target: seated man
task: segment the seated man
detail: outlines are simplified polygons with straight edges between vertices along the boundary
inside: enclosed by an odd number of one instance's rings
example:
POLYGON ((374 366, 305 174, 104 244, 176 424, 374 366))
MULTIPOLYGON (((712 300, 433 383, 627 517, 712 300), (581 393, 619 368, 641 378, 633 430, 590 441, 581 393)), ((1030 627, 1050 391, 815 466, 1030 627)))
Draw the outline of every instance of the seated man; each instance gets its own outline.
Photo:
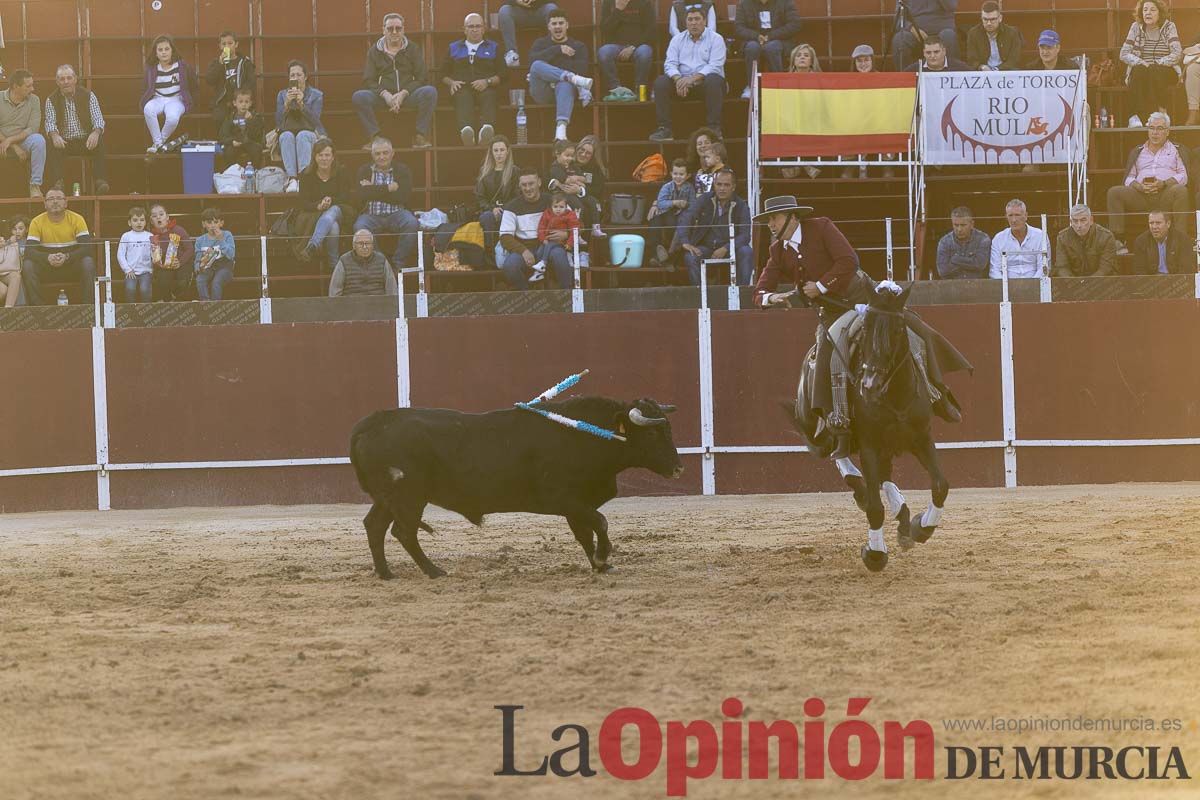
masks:
POLYGON ((384 34, 368 51, 364 69, 363 88, 353 93, 352 101, 366 135, 367 142, 362 149, 370 149, 372 141, 381 132, 375 111, 381 107, 397 115, 404 105, 418 108, 412 147, 425 148, 432 146, 429 138, 438 91, 427 81, 427 71, 420 46, 404 35, 404 19, 400 14, 390 13, 384 16, 384 34))
POLYGON ((1148 213, 1148 230, 1140 235, 1134 242, 1132 271, 1136 274, 1150 275, 1159 274, 1192 274, 1196 272, 1196 260, 1194 244, 1187 235, 1175 229, 1168 214, 1157 209, 1148 213))
POLYGON ((374 249, 374 234, 370 230, 360 229, 354 234, 351 251, 341 255, 333 271, 329 291, 329 297, 376 295, 397 295, 398 289, 396 274, 384 256, 374 249))
POLYGON ((663 75, 656 79, 654 87, 657 121, 658 128, 649 137, 651 141, 668 141, 674 138, 671 126, 671 101, 677 97, 681 100, 702 95, 706 108, 706 125, 721 137, 723 99, 726 89, 724 70, 726 51, 724 38, 706 27, 706 15, 698 8, 689 8, 686 18, 686 30, 672 37, 668 46, 663 75))
POLYGON ((487 146, 494 137, 494 128, 496 117, 498 87, 501 81, 499 74, 499 47, 496 42, 484 38, 485 26, 481 14, 471 13, 464 20, 465 38, 451 42, 442 70, 444 76, 442 80, 453 98, 460 138, 465 146, 475 146, 477 129, 479 144, 487 146))
POLYGON ((949 56, 946 47, 939 37, 929 37, 924 44, 923 59, 909 64, 904 71, 915 72, 968 71, 969 67, 963 62, 949 56))
POLYGON ((1047 29, 1041 32, 1038 39, 1038 56, 1027 63, 1024 69, 1029 70, 1076 70, 1080 67, 1077 59, 1061 56, 1061 40, 1059 35, 1055 30, 1047 29))
POLYGON ((785 72, 784 56, 791 52, 794 37, 800 32, 802 21, 792 0, 739 0, 735 21, 735 32, 738 39, 744 41, 743 50, 747 66, 747 86, 742 96, 745 100, 750 97, 751 81, 750 66, 756 64, 758 71, 785 72), (764 70, 762 62, 764 55, 767 63, 764 70))
POLYGON ((539 104, 554 104, 556 108, 556 122, 555 141, 565 141, 577 91, 582 103, 586 106, 591 102, 592 79, 581 74, 589 69, 588 49, 584 42, 568 37, 569 23, 564 12, 556 10, 550 13, 547 23, 548 35, 536 40, 531 49, 531 64, 528 78, 532 99, 539 104))
POLYGON ((1125 214, 1155 210, 1162 210, 1174 214, 1173 225, 1186 229, 1186 217, 1190 203, 1187 186, 1189 180, 1188 167, 1190 156, 1188 149, 1169 140, 1170 130, 1170 117, 1164 113, 1156 112, 1150 115, 1147 122, 1147 142, 1134 148, 1127 159, 1125 183, 1111 187, 1107 194, 1110 227, 1118 240, 1118 253, 1125 252, 1125 214))
POLYGON ((37 216, 30 222, 23 264, 23 285, 28 306, 48 304, 48 299, 42 295, 42 284, 46 282, 59 282, 73 276, 80 281, 81 295, 75 301, 89 303, 93 301, 96 270, 92 249, 92 238, 83 217, 67 208, 66 194, 60 189, 49 188, 44 197, 45 212, 37 216))
POLYGON ((1028 214, 1025 203, 1017 198, 1006 203, 1006 216, 1010 226, 992 237, 989 278, 1003 278, 1005 257, 1007 253, 1008 278, 1041 278, 1046 274, 1045 269, 1049 262, 1050 255, 1048 238, 1043 231, 1027 224, 1028 214))
POLYGON ((598 50, 598 59, 604 82, 604 90, 610 93, 621 87, 616 66, 618 61, 635 63, 635 86, 648 86, 651 65, 654 55, 654 44, 657 34, 657 28, 650 0, 602 0, 600 26, 604 42, 598 50))
POLYGON ((981 5, 981 23, 971 28, 967 38, 967 63, 969 68, 983 71, 1016 70, 1020 68, 1019 62, 1022 40, 1020 33, 1016 28, 1004 23, 999 3, 994 0, 988 0, 981 5))
POLYGON ((74 67, 62 64, 56 72, 57 90, 49 95, 45 103, 44 114, 46 135, 51 144, 48 153, 47 184, 62 188, 63 162, 67 156, 76 155, 90 159, 94 178, 94 194, 99 195, 107 194, 109 190, 106 175, 103 139, 105 123, 98 100, 95 94, 79 86, 74 67))
POLYGON ((707 259, 735 258, 738 285, 751 285, 755 264, 751 240, 752 224, 750 210, 746 201, 735 193, 736 179, 732 168, 724 167, 715 172, 712 191, 701 194, 680 217, 670 252, 685 251, 684 260, 692 285, 697 286, 705 279, 703 261, 707 259), (731 219, 734 226, 734 252, 730 254, 730 239, 729 230, 731 219))
POLYGON ((564 245, 570 235, 569 231, 559 230, 549 232, 544 243, 538 239, 538 227, 544 212, 551 204, 551 195, 542 192, 541 178, 535 168, 523 168, 520 175, 518 196, 505 205, 500 226, 500 242, 505 254, 500 266, 509 284, 515 289, 527 289, 530 276, 538 272, 553 272, 558 288, 567 289, 573 287, 573 271, 564 245))
POLYGON ((558 6, 550 0, 508 0, 499 9, 497 22, 503 41, 506 65, 511 68, 519 67, 520 61, 516 33, 517 27, 544 29, 548 23, 550 14, 558 10, 558 6))
POLYGON ((39 132, 42 121, 42 110, 40 100, 34 92, 34 81, 31 73, 20 68, 11 74, 8 88, 0 93, 0 158, 7 157, 30 163, 29 197, 42 199, 42 188, 46 157, 46 140, 39 132))
POLYGON ((972 211, 964 206, 959 206, 951 212, 952 231, 943 236, 937 247, 936 264, 938 275, 941 279, 987 278, 992 241, 986 234, 975 228, 972 211))
POLYGON ((393 266, 397 269, 415 265, 416 239, 419 227, 417 217, 407 208, 412 186, 412 176, 406 165, 394 161, 394 151, 390 140, 378 137, 371 145, 372 164, 362 166, 357 173, 357 198, 362 210, 354 225, 355 230, 366 230, 373 233, 384 232, 400 234, 393 259, 393 266))
POLYGON ((895 69, 899 71, 908 71, 905 66, 917 60, 929 38, 935 37, 943 42, 949 58, 952 62, 958 60, 958 43, 953 14, 957 10, 958 0, 909 0, 902 6, 898 1, 897 6, 895 31, 892 41, 895 69))
POLYGON ((1059 233, 1056 239, 1054 277, 1106 276, 1116 274, 1116 239, 1109 230, 1095 223, 1090 207, 1078 203, 1070 209, 1070 226, 1059 233))

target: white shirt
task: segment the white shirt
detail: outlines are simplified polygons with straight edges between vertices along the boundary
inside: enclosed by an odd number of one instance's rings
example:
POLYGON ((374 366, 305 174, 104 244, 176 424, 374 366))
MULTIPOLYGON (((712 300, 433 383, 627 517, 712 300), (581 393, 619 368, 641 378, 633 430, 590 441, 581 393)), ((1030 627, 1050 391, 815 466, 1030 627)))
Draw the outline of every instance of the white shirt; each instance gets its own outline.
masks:
POLYGON ((1039 278, 1043 276, 1043 258, 1041 254, 1045 253, 1045 263, 1050 263, 1050 246, 1048 238, 1043 231, 1029 224, 1023 242, 1018 242, 1011 229, 1007 227, 992 238, 989 277, 998 279, 1002 277, 1002 253, 1008 252, 1008 277, 1013 278, 1039 278), (1030 254, 1020 254, 1016 251, 1034 251, 1030 254))
POLYGON ((151 273, 153 270, 151 260, 152 253, 151 234, 148 230, 138 231, 129 230, 122 235, 117 252, 118 261, 123 271, 138 275, 151 273))
POLYGON ((664 62, 664 73, 671 78, 686 77, 696 74, 715 74, 724 77, 724 67, 726 59, 726 45, 723 37, 706 28, 698 40, 693 40, 691 34, 685 30, 673 37, 668 46, 666 58, 664 62))

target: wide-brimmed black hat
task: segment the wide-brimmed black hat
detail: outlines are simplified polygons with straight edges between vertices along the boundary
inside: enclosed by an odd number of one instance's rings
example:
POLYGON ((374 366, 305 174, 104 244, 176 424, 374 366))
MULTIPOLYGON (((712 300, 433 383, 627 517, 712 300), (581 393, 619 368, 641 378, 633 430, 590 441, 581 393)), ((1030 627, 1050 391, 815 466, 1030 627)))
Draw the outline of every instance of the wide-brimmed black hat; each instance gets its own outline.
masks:
POLYGON ((802 217, 810 214, 815 210, 811 207, 799 205, 796 196, 782 195, 769 198, 764 202, 764 208, 762 212, 754 216, 754 220, 776 213, 793 212, 802 217))

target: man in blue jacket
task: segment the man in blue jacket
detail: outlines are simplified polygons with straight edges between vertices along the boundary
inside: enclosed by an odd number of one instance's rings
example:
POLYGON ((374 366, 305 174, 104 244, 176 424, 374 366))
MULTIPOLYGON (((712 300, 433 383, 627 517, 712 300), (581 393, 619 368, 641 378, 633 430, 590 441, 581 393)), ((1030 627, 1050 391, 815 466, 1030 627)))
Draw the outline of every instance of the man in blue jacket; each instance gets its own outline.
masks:
POLYGON ((353 94, 352 101, 366 135, 366 142, 361 149, 368 150, 380 130, 375 111, 381 107, 397 115, 403 106, 416 107, 417 117, 412 146, 416 148, 427 148, 431 146, 429 138, 438 90, 428 83, 426 66, 420 46, 405 36, 404 19, 400 14, 390 13, 384 16, 384 35, 368 50, 363 77, 363 88, 353 94))
POLYGON ((736 179, 733 169, 726 167, 717 171, 714 177, 712 191, 701 194, 680 218, 671 251, 685 250, 684 259, 692 285, 699 286, 703 276, 702 260, 728 258, 730 245, 729 228, 731 219, 734 225, 734 254, 738 285, 751 285, 755 265, 751 239, 751 214, 747 202, 735 193, 736 179))
POLYGON ((567 139, 567 127, 570 121, 577 90, 584 107, 591 102, 592 79, 581 74, 588 69, 589 61, 587 48, 584 43, 568 36, 569 23, 564 12, 556 10, 550 13, 547 24, 548 35, 535 40, 531 50, 531 66, 528 76, 531 94, 535 103, 556 105, 556 124, 555 141, 567 139))
POLYGON ((476 144, 476 122, 478 122, 478 140, 480 145, 488 146, 494 136, 498 89, 501 79, 499 73, 499 46, 495 41, 484 38, 485 27, 482 15, 473 12, 464 18, 464 38, 451 42, 442 71, 444 76, 442 80, 452 95, 462 142, 466 147, 476 144))

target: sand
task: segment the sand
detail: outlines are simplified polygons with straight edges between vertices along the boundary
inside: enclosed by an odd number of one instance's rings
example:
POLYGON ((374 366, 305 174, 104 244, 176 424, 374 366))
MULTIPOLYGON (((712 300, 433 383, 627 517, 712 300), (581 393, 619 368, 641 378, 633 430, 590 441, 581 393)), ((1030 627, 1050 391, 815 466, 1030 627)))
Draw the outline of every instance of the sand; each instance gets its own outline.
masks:
MULTIPOLYGON (((395 540, 387 542, 395 581, 374 578, 358 505, 15 515, 0 518, 0 798, 595 798, 665 797, 664 767, 642 782, 621 782, 603 771, 596 755, 601 721, 619 706, 641 706, 666 720, 722 720, 719 703, 732 695, 746 704, 745 720, 804 720, 803 701, 822 697, 829 730, 844 719, 848 697, 872 697, 863 720, 930 721, 937 744, 934 781, 841 780, 694 780, 687 785, 693 798, 860 797, 1198 797, 1200 781, 946 781, 944 747, 959 745, 1079 745, 1178 747, 1191 774, 1200 773, 1200 597, 1196 577, 1200 551, 1200 486, 1171 484, 954 491, 942 526, 929 543, 899 554, 890 524, 891 563, 882 574, 869 574, 858 559, 866 524, 846 494, 623 499, 607 506, 618 573, 595 576, 562 520, 522 515, 491 516, 482 529, 435 509, 427 517, 438 533, 421 535, 427 554, 451 575, 435 582, 422 576, 395 540), (591 732, 592 778, 501 777, 501 704, 523 705, 516 731, 516 765, 527 770, 557 747, 549 732, 567 722, 591 732), (1086 733, 950 732, 943 718, 1079 717, 1179 719, 1183 730, 1086 733)), ((922 509, 928 493, 909 492, 910 505, 922 509)))

